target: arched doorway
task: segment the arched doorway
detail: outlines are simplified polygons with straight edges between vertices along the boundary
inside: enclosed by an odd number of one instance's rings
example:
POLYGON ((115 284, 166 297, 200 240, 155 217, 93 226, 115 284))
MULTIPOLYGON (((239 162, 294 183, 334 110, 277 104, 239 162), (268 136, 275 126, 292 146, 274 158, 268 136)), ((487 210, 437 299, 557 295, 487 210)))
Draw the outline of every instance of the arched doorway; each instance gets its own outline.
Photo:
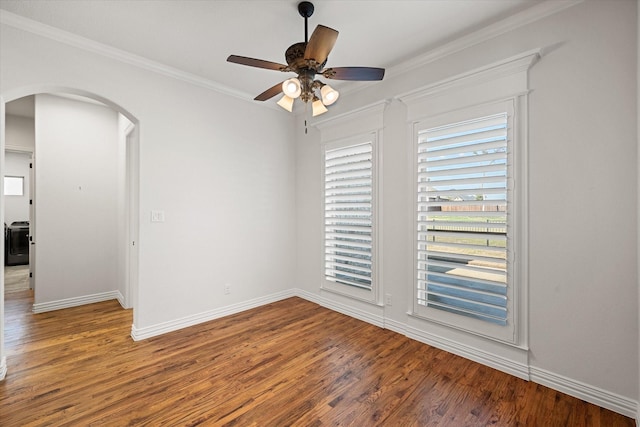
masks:
MULTIPOLYGON (((54 304, 34 304, 34 311, 47 311, 64 307, 94 302, 103 299, 111 299, 115 294, 124 308, 135 308, 137 304, 137 266, 138 254, 137 250, 138 222, 138 121, 132 114, 112 101, 95 94, 71 88, 53 87, 39 87, 37 88, 27 88, 0 95, 0 162, 4 177, 7 120, 6 105, 11 102, 27 96, 52 97, 91 103, 113 111, 114 117, 118 116, 117 143, 122 145, 121 163, 116 166, 121 172, 118 182, 118 204, 118 215, 122 215, 117 220, 117 271, 115 275, 118 289, 111 293, 107 292, 82 297, 65 299, 63 305, 59 306, 60 300, 56 300, 54 304)), ((0 294, 2 299, 0 307, 0 379, 4 378, 7 368, 5 347, 4 276, 0 280, 0 294)), ((34 247, 36 261, 34 267, 38 266, 43 257, 38 258, 38 232, 34 232, 34 247)), ((0 215, 4 221, 5 205, 4 199, 1 204, 0 215)), ((35 268, 35 288, 38 293, 38 279, 37 268, 35 268)), ((78 192, 85 190, 80 182, 75 184, 78 192)), ((36 186, 35 199, 35 206, 37 210, 38 187, 36 186)), ((4 252, 4 238, 0 244, 4 252)), ((37 171, 37 162, 33 163, 37 171)), ((37 228, 39 221, 34 221, 37 228)))

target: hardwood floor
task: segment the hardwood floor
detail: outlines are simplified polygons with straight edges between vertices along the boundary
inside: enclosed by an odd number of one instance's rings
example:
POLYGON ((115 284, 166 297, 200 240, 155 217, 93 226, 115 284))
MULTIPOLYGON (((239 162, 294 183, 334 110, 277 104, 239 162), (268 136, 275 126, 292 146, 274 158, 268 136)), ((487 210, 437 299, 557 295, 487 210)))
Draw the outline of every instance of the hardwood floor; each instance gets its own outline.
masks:
POLYGON ((294 298, 136 343, 129 336, 132 319, 131 311, 123 310, 115 300, 40 314, 31 314, 32 291, 9 294, 6 303, 7 378, 0 385, 0 426, 129 425, 323 426, 328 425, 379 426, 634 426, 633 420, 536 384, 528 382, 337 313, 298 298, 294 298))
POLYGON ((29 265, 19 265, 17 266, 4 266, 4 275, 5 293, 28 290, 29 288, 29 265))

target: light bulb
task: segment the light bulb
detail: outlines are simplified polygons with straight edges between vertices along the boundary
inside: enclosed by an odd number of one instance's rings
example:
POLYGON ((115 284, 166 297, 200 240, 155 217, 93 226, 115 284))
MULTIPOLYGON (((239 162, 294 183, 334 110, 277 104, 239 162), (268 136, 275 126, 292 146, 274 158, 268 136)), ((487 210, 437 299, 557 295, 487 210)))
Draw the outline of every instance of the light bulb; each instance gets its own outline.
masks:
POLYGON ((282 85, 282 89, 284 94, 291 98, 296 98, 300 96, 301 92, 301 85, 300 81, 296 78, 290 78, 292 79, 285 80, 282 85))
POLYGON ((337 100, 339 96, 339 92, 334 89, 328 85, 324 85, 320 90, 321 95, 323 104, 328 106, 332 104, 337 100))

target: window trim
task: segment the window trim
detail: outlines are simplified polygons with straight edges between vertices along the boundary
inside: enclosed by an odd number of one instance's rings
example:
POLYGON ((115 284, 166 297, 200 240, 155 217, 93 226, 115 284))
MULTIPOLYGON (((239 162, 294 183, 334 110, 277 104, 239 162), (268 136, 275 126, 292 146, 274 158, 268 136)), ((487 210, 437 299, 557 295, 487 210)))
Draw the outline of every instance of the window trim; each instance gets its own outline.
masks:
MULTIPOLYGON (((507 211, 509 218, 507 222, 507 236, 510 241, 517 233, 517 215, 513 195, 519 193, 519 189, 515 189, 513 175, 517 168, 515 163, 518 128, 517 128, 515 106, 516 99, 512 98, 470 107, 427 118, 413 124, 412 143, 413 150, 412 159, 413 168, 412 179, 413 183, 412 200, 412 257, 413 263, 412 304, 411 315, 467 332, 510 343, 517 343, 517 327, 519 316, 519 308, 517 303, 515 290, 517 286, 515 279, 518 266, 515 260, 515 251, 513 245, 507 245, 507 326, 498 325, 418 304, 417 292, 418 269, 417 228, 418 184, 417 180, 418 168, 418 139, 420 131, 438 126, 469 120, 502 112, 507 112, 508 161, 511 165, 508 171, 507 190, 512 196, 508 197, 507 204, 507 211)), ((516 238, 515 242, 516 246, 520 239, 516 238)))
POLYGON ((407 261, 411 266, 413 272, 407 285, 413 300, 407 314, 412 317, 431 322, 522 349, 528 348, 528 216, 528 160, 528 70, 541 58, 541 49, 538 48, 456 75, 396 97, 407 106, 407 115, 408 133, 411 137, 409 144, 412 149, 410 154, 413 171, 408 184, 413 190, 409 199, 411 216, 408 229, 411 259, 407 261), (413 213, 415 208, 416 181, 417 151, 414 146, 418 139, 414 129, 416 123, 443 114, 455 114, 459 111, 512 98, 515 112, 513 136, 514 140, 514 190, 512 198, 512 216, 513 232, 515 243, 512 248, 515 255, 511 281, 511 296, 513 303, 513 331, 507 336, 503 334, 493 334, 488 331, 477 332, 464 327, 456 321, 443 323, 426 318, 415 312, 414 308, 416 299, 416 276, 415 261, 416 249, 414 231, 416 218, 413 213))

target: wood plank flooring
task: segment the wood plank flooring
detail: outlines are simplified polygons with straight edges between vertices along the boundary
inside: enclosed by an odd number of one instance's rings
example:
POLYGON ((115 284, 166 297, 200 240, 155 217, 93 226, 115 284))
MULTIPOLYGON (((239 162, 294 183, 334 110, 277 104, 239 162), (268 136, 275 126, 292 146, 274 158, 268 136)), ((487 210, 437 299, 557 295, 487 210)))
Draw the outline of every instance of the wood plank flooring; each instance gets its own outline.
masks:
POLYGON ((0 426, 166 425, 171 426, 350 426, 634 426, 633 420, 536 384, 528 382, 337 313, 296 297, 136 343, 129 336, 133 314, 111 301, 40 314, 31 314, 32 290, 9 294, 5 303, 8 376, 0 385, 0 426))
POLYGON ((29 288, 29 265, 19 265, 17 266, 4 266, 4 275, 5 293, 28 290, 29 288))

